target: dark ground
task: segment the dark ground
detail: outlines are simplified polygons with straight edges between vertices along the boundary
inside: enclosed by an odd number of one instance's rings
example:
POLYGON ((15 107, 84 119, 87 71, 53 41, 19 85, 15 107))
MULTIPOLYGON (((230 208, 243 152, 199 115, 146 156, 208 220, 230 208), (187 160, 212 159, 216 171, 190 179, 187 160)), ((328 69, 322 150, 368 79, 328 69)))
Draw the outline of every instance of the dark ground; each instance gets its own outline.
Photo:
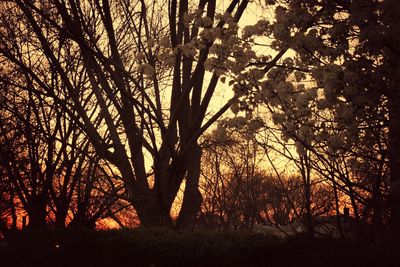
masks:
POLYGON ((148 230, 137 229, 131 230, 92 231, 74 230, 43 232, 34 231, 11 234, 0 246, 0 266, 38 266, 42 267, 53 266, 181 266, 386 266, 400 266, 400 249, 392 246, 376 246, 365 243, 347 244, 336 240, 296 238, 284 241, 264 235, 244 233, 220 232, 190 232, 178 233, 170 230, 160 229, 148 230))

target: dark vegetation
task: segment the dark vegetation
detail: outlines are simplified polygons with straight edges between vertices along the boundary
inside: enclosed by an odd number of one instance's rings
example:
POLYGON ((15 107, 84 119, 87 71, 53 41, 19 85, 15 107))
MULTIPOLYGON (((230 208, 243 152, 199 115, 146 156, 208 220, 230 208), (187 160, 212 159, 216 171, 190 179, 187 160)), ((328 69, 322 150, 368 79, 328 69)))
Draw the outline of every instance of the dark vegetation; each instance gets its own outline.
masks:
POLYGON ((397 256, 398 247, 377 247, 363 243, 347 244, 337 240, 329 239, 309 239, 305 237, 299 237, 283 240, 264 235, 245 232, 214 232, 210 231, 178 232, 163 228, 147 229, 138 228, 133 230, 120 230, 98 231, 76 230, 52 231, 48 232, 38 231, 16 232, 7 238, 8 245, 3 244, 0 250, 0 266, 399 266, 400 262, 397 256))

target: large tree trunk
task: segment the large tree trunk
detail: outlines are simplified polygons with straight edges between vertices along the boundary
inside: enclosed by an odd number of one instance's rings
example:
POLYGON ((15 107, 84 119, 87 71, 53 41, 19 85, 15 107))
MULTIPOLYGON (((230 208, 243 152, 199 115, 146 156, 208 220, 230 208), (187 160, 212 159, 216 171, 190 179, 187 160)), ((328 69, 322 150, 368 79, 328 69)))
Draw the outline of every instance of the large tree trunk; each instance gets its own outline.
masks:
POLYGON ((184 155, 176 156, 166 170, 156 170, 157 174, 155 186, 150 192, 146 201, 136 202, 134 198, 132 202, 138 213, 142 226, 147 227, 162 226, 173 227, 173 220, 170 214, 174 199, 178 192, 180 187, 181 181, 186 178, 185 188, 182 205, 177 222, 177 227, 182 228, 189 229, 194 227, 196 217, 200 207, 202 198, 198 188, 200 173, 201 147, 195 143, 191 148, 189 153, 184 155), (170 181, 170 183, 163 183, 163 181, 170 181))
POLYGON ((190 155, 188 155, 186 160, 187 162, 188 172, 187 174, 185 188, 183 201, 178 220, 177 224, 178 228, 192 229, 195 224, 197 213, 199 212, 202 200, 201 194, 198 188, 200 173, 201 149, 199 145, 195 144, 192 149, 190 155))
POLYGON ((46 199, 46 195, 43 193, 40 194, 31 196, 31 198, 28 205, 27 210, 29 218, 29 222, 28 227, 34 229, 42 229, 46 228, 46 217, 47 213, 46 208, 47 203, 46 199))
POLYGON ((153 188, 149 197, 148 204, 144 207, 139 207, 143 212, 139 215, 140 221, 142 226, 147 227, 163 226, 172 227, 173 223, 172 219, 170 215, 170 211, 172 203, 168 205, 168 203, 163 202, 162 199, 155 188, 153 188))
POLYGON ((69 207, 67 206, 61 206, 63 207, 58 207, 57 211, 55 215, 55 226, 57 229, 61 229, 65 228, 65 226, 68 210, 69 207))
POLYGON ((15 197, 13 192, 10 189, 10 204, 11 220, 12 218, 11 224, 11 228, 12 230, 16 230, 17 228, 17 220, 18 218, 17 213, 16 206, 14 202, 15 197))

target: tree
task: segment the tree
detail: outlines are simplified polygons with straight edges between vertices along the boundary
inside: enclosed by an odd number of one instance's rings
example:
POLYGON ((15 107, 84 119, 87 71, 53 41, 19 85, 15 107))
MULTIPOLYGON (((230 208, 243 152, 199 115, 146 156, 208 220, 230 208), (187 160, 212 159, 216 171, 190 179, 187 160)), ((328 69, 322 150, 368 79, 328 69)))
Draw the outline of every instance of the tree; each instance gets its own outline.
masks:
MULTIPOLYGON (((186 0, 170 0, 166 6, 153 1, 102 0, 84 1, 29 1, 19 0, 2 2, 2 42, 0 46, 0 55, 14 67, 28 70, 33 82, 41 88, 38 93, 53 98, 85 133, 99 156, 116 166, 124 181, 127 196, 134 207, 143 225, 171 224, 170 209, 181 184, 185 181, 185 192, 177 225, 185 227, 191 224, 200 206, 201 198, 198 187, 201 150, 197 142, 198 137, 230 106, 231 100, 209 119, 205 118, 210 101, 215 91, 221 72, 214 71, 209 81, 205 78, 211 49, 216 40, 229 48, 228 40, 237 34, 237 24, 249 1, 232 0, 218 17, 216 1, 201 0, 195 5, 186 0), (65 89, 62 93, 48 84, 45 75, 36 69, 29 69, 26 60, 15 55, 14 47, 32 49, 36 56, 43 59, 65 89), (69 77, 68 72, 72 67, 84 73, 84 83, 69 77), (165 100, 164 95, 169 96, 170 101, 165 100), (103 126, 97 128, 97 123, 103 126)), ((216 59, 223 61, 224 57, 217 55, 216 59)))
MULTIPOLYGON (((254 224, 262 222, 260 213, 265 207, 268 200, 266 184, 268 178, 261 166, 262 162, 262 155, 260 155, 255 142, 250 139, 246 138, 235 129, 230 129, 224 128, 223 133, 219 127, 213 134, 204 136, 202 144, 204 151, 202 159, 201 179, 200 184, 203 195, 203 203, 200 217, 200 221, 204 218, 209 227, 222 226, 226 229, 253 229, 254 224)), ((222 125, 227 122, 221 121, 222 125)))
POLYGON ((56 145, 54 140, 59 127, 50 128, 49 132, 41 131, 48 128, 50 122, 45 117, 54 115, 54 109, 50 109, 42 108, 47 111, 41 114, 39 106, 32 106, 33 99, 28 97, 26 100, 15 95, 9 92, 9 97, 15 101, 7 102, 5 107, 2 110, 3 116, 1 125, 2 141, 0 148, 1 154, 1 166, 12 190, 17 196, 22 205, 29 215, 29 226, 37 228, 45 227, 47 212, 47 204, 49 200, 49 189, 51 186, 57 164, 57 157, 54 147, 56 145), (56 160, 54 164, 52 159, 56 160))
MULTIPOLYGON (((2 206, 2 210, 8 214, 6 221, 10 218, 12 227, 16 228, 17 218, 24 210, 27 214, 29 219, 28 226, 32 228, 43 228, 52 223, 58 228, 64 228, 69 223, 75 199, 81 200, 75 195, 83 195, 79 192, 84 190, 84 205, 78 205, 84 209, 79 215, 79 221, 91 220, 93 225, 102 216, 113 214, 113 205, 118 197, 118 193, 120 187, 112 177, 110 169, 101 165, 87 139, 83 138, 82 131, 70 117, 62 112, 58 105, 43 95, 33 93, 38 89, 26 69, 11 69, 11 72, 4 71, 0 76, 1 91, 0 150, 1 154, 0 161, 2 197, 2 206), (105 195, 95 190, 95 186, 108 190, 110 195, 94 200, 94 191, 98 195, 105 195), (86 213, 90 209, 96 209, 93 216, 86 213), (112 180, 112 189, 108 188, 112 180)), ((51 83, 55 86, 63 86, 58 84, 54 75, 50 73, 51 83)), ((36 58, 29 54, 24 56, 31 62, 36 58)), ((36 69, 34 63, 30 69, 36 69)))
MULTIPOLYGON (((370 164, 383 163, 383 167, 377 170, 377 178, 386 168, 385 158, 387 153, 390 176, 390 195, 388 203, 391 207, 391 230, 397 231, 399 223, 399 194, 398 190, 399 164, 398 142, 400 125, 397 119, 399 98, 398 83, 398 50, 396 44, 398 40, 398 16, 399 4, 395 1, 356 1, 272 1, 270 6, 275 12, 275 21, 271 22, 261 21, 253 26, 249 26, 245 32, 250 37, 269 37, 269 43, 276 52, 275 60, 265 62, 255 59, 243 75, 246 79, 242 84, 242 98, 247 104, 267 103, 276 123, 281 126, 283 138, 297 141, 299 151, 312 150, 315 145, 324 144, 329 160, 324 162, 335 169, 332 178, 337 175, 344 184, 343 189, 352 190, 354 177, 345 177, 340 170, 348 164, 343 161, 334 167, 329 162, 332 158, 345 157, 350 158, 351 150, 363 143, 362 147, 367 148, 372 140, 376 141, 368 152, 370 164), (267 26, 260 28, 261 23, 267 26), (381 138, 388 138, 384 142, 381 138)), ((366 162, 366 158, 360 153, 353 158, 366 162)), ((384 186, 379 182, 375 185, 379 192, 384 186)))

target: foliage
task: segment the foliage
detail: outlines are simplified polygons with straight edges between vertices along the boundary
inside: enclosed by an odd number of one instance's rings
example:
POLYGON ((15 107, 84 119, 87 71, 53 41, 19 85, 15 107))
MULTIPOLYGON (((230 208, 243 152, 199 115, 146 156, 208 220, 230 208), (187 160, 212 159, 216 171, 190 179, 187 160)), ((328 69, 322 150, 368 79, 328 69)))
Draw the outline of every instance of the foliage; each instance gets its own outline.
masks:
POLYGON ((64 266, 122 266, 141 265, 170 266, 174 265, 197 266, 256 266, 268 264, 279 266, 303 265, 312 266, 352 266, 356 265, 371 266, 381 265, 394 266, 398 263, 395 247, 377 248, 362 244, 351 245, 332 240, 299 238, 286 241, 280 241, 267 236, 246 233, 218 232, 175 232, 162 228, 150 230, 141 229, 100 232, 88 231, 34 232, 19 234, 8 239, 8 246, 0 248, 0 264, 9 266, 53 265, 64 266))
MULTIPOLYGON (((275 1, 266 3, 267 8, 274 11, 274 21, 261 20, 255 25, 246 27, 243 32, 244 41, 256 50, 259 43, 270 45, 274 55, 265 61, 261 55, 251 59, 235 81, 235 85, 241 89, 236 94, 239 98, 239 109, 247 113, 253 113, 262 105, 270 114, 268 118, 275 126, 269 123, 263 124, 269 129, 276 127, 281 138, 274 137, 280 148, 267 145, 263 148, 281 152, 285 157, 288 144, 294 145, 299 156, 289 156, 297 165, 302 162, 307 162, 308 170, 325 179, 333 186, 336 200, 339 191, 349 196, 355 217, 368 222, 371 218, 380 230, 388 226, 388 210, 392 213, 392 230, 397 229, 399 205, 398 180, 400 176, 398 165, 399 124, 397 120, 399 97, 397 76, 398 64, 398 50, 394 44, 399 39, 395 29, 400 20, 393 14, 400 9, 397 1, 372 1, 275 1)), ((303 179, 307 179, 307 172, 302 172, 303 179)), ((337 214, 339 205, 336 201, 337 214)))

